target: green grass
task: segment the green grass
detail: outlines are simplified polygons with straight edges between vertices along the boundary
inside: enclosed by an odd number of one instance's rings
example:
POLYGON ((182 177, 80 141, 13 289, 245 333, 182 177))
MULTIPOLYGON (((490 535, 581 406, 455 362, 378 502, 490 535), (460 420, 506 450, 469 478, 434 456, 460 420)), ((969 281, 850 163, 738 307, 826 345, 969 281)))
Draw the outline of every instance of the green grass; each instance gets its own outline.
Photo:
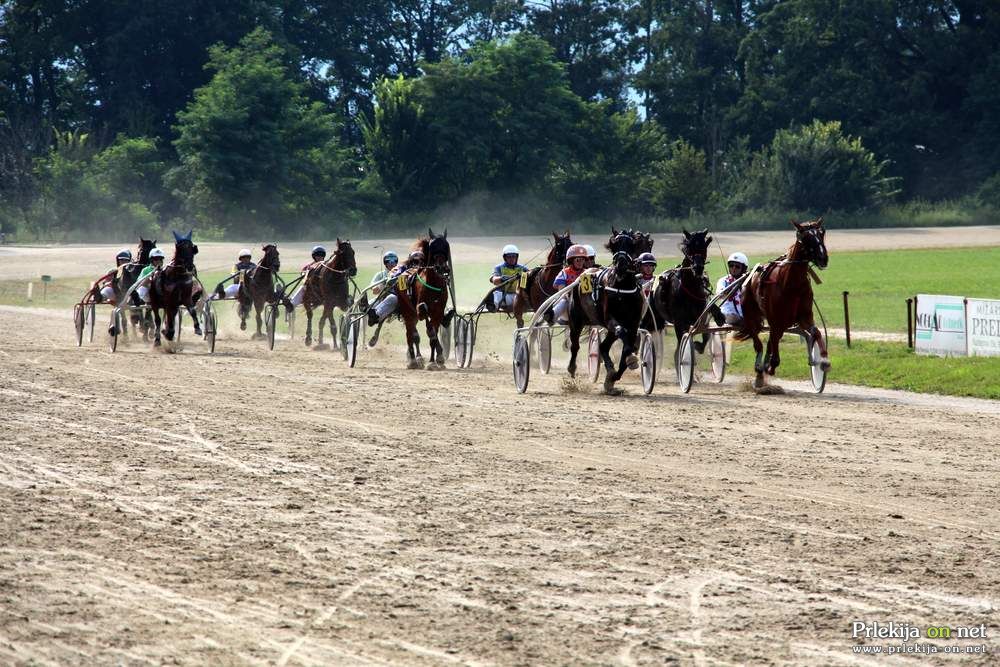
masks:
MULTIPOLYGON (((916 355, 902 343, 866 341, 852 341, 852 347, 848 349, 843 339, 833 339, 830 346, 831 370, 828 376, 829 381, 881 388, 991 399, 1000 399, 1000 357, 942 358, 916 355)), ((806 380, 809 376, 804 345, 798 337, 790 337, 781 345, 781 364, 778 370, 779 385, 781 378, 806 380)), ((730 372, 749 376, 753 374, 754 354, 752 344, 739 342, 734 347, 730 372)))

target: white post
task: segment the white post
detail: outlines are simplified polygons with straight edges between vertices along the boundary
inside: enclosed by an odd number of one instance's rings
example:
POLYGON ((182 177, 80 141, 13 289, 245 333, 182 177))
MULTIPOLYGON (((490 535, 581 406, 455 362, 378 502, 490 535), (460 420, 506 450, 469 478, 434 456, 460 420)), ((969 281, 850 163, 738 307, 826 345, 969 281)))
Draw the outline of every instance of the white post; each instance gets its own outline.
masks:
POLYGON ((27 299, 30 303, 32 301, 33 289, 33 283, 29 281, 27 287, 27 299))

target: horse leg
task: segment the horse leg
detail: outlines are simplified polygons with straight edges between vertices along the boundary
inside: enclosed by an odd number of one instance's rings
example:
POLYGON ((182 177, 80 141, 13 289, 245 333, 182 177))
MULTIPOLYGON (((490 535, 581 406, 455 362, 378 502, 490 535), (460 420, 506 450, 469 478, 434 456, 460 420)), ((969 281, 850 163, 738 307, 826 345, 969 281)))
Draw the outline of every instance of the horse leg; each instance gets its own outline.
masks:
POLYGON ((168 342, 172 342, 175 333, 174 328, 177 308, 168 306, 163 310, 165 311, 164 316, 165 320, 163 324, 163 332, 168 342))
POLYGON ((240 319, 240 330, 245 332, 246 328, 246 321, 249 314, 249 306, 248 304, 245 306, 244 302, 237 296, 238 312, 240 319))
POLYGON ((429 341, 429 345, 431 349, 430 362, 429 368, 437 367, 439 369, 445 369, 445 361, 443 357, 443 347, 440 343, 438 336, 438 326, 433 325, 432 318, 429 317, 426 322, 426 329, 429 341))
POLYGON ((332 348, 336 350, 340 350, 340 342, 337 333, 338 329, 336 323, 334 315, 334 306, 330 305, 328 308, 329 313, 327 317, 329 325, 332 342, 332 348))
POLYGON ((753 333, 752 338, 755 354, 755 362, 754 366, 755 372, 755 378, 753 384, 754 388, 761 388, 765 384, 764 375, 764 368, 763 351, 764 347, 759 335, 759 333, 753 333))
POLYGON ((256 333, 252 338, 259 339, 265 338, 262 331, 263 321, 261 314, 263 303, 254 302, 253 304, 255 317, 256 333))
POLYGON ((306 314, 306 330, 304 342, 306 347, 310 347, 312 343, 312 309, 303 302, 303 307, 306 314))
POLYGON ((517 328, 524 328, 523 317, 525 311, 524 302, 520 289, 515 295, 514 302, 512 308, 513 314, 516 320, 517 328))
POLYGON ((580 336, 583 325, 576 325, 571 321, 569 333, 570 345, 570 359, 568 369, 570 377, 575 377, 577 366, 576 360, 580 347, 580 336))
POLYGON ((202 336, 202 332, 198 318, 195 305, 186 306, 186 308, 191 317, 193 321, 194 333, 198 336, 202 336))
POLYGON ((784 332, 784 329, 772 328, 768 340, 767 366, 766 371, 769 375, 775 375, 777 368, 780 364, 779 344, 784 332))
POLYGON ((404 321, 406 329, 407 344, 408 364, 408 369, 418 369, 423 367, 423 362, 420 357, 419 348, 419 337, 416 327, 416 319, 415 314, 406 313, 404 316, 404 321))
POLYGON ((154 324, 153 328, 154 332, 154 347, 159 347, 161 344, 161 317, 159 308, 151 308, 154 320, 154 324))

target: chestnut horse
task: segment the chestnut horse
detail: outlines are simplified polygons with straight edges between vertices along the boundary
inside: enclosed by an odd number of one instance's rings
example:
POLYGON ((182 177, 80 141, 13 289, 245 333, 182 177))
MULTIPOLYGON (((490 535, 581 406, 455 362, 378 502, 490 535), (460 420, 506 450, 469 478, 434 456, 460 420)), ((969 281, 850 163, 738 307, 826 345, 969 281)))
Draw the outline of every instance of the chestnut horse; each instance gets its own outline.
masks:
POLYGON ((825 370, 830 368, 827 347, 820 330, 815 325, 813 311, 813 294, 810 279, 813 264, 822 269, 827 267, 828 261, 822 217, 814 221, 800 222, 790 221, 796 232, 796 240, 785 255, 762 266, 755 267, 753 273, 744 285, 742 293, 744 321, 735 336, 738 341, 752 339, 756 353, 754 386, 758 388, 764 385, 764 373, 774 375, 780 363, 779 342, 786 329, 797 326, 819 346, 821 367, 825 370), (763 346, 759 335, 763 329, 765 319, 770 329, 767 354, 762 358, 763 346))
POLYGON ((552 231, 554 242, 548 254, 545 264, 540 267, 536 267, 529 270, 526 281, 526 287, 518 286, 513 305, 513 313, 516 319, 518 328, 524 328, 523 316, 527 312, 534 312, 548 298, 556 291, 553 287, 553 282, 563 267, 568 249, 572 244, 568 229, 564 236, 552 231))
POLYGON ((197 302, 201 295, 202 288, 196 277, 196 269, 194 265, 194 255, 198 253, 198 247, 191 241, 192 231, 185 235, 180 235, 174 232, 175 242, 175 252, 172 261, 161 269, 154 272, 150 277, 149 304, 153 312, 155 323, 155 335, 154 346, 161 345, 161 319, 160 310, 164 311, 163 333, 169 342, 174 339, 176 315, 180 307, 186 307, 193 320, 196 335, 202 335, 195 308, 197 302))
POLYGON ((334 308, 340 308, 344 313, 351 307, 353 300, 349 287, 351 278, 357 274, 355 252, 349 240, 342 241, 337 237, 335 250, 332 256, 310 271, 305 279, 303 304, 307 317, 305 345, 309 346, 312 342, 312 312, 322 304, 323 311, 317 324, 318 332, 318 344, 316 349, 325 349, 323 338, 324 321, 328 321, 334 347, 338 347, 337 329, 333 314, 334 308))
POLYGON ((267 244, 262 247, 264 255, 256 267, 244 272, 240 279, 240 287, 236 297, 239 303, 240 329, 245 330, 251 306, 255 309, 256 325, 257 332, 252 337, 256 339, 263 338, 261 312, 265 304, 275 299, 275 286, 280 268, 280 256, 276 244, 267 244))
POLYGON ((398 311, 405 323, 407 340, 408 368, 412 369, 424 367, 419 347, 420 338, 417 329, 417 320, 425 320, 431 353, 427 370, 445 369, 445 362, 443 348, 438 339, 439 328, 450 321, 454 311, 446 312, 452 270, 450 248, 447 238, 447 231, 438 237, 429 229, 429 236, 416 242, 410 251, 422 250, 426 264, 403 274, 409 282, 407 290, 397 290, 398 302, 398 311))
POLYGON ((645 298, 639 285, 633 256, 634 240, 630 233, 620 232, 609 241, 605 248, 613 252, 612 267, 603 269, 587 269, 570 292, 571 304, 569 309, 570 343, 571 356, 568 369, 571 376, 575 376, 577 355, 580 347, 579 339, 583 327, 588 325, 604 327, 608 333, 600 345, 600 353, 606 369, 604 391, 608 394, 622 393, 613 386, 623 375, 626 367, 637 368, 638 362, 635 352, 638 347, 638 336, 645 298), (615 340, 622 340, 623 346, 619 366, 616 371, 609 352, 615 340))

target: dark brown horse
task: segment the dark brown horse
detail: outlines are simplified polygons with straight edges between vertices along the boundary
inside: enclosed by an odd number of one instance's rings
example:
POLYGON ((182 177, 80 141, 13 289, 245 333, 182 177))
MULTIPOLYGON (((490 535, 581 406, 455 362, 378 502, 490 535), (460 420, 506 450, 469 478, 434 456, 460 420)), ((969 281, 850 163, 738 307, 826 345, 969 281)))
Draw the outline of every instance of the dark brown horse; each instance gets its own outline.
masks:
MULTIPOLYGON (((683 257, 681 264, 660 274, 657 278, 650 299, 651 309, 644 320, 644 327, 650 330, 661 330, 667 322, 672 323, 679 347, 680 340, 705 309, 710 297, 709 285, 704 274, 709 245, 713 242, 707 228, 693 233, 683 230, 684 237, 679 247, 683 257)), ((713 307, 712 317, 720 327, 726 321, 718 307, 713 307)), ((702 353, 709 336, 705 332, 700 342, 693 342, 697 352, 702 353)))
POLYGON ((634 244, 631 234, 621 232, 610 240, 606 247, 613 253, 612 268, 586 270, 571 292, 571 305, 569 311, 571 357, 568 368, 570 375, 575 377, 577 356, 580 346, 580 335, 584 326, 602 326, 608 331, 599 347, 606 370, 604 389, 607 394, 621 393, 613 387, 624 373, 626 366, 634 369, 639 365, 635 353, 638 347, 638 336, 644 305, 644 297, 638 282, 633 256, 634 244), (609 351, 615 340, 621 340, 623 345, 619 368, 615 370, 609 351))
POLYGON ((568 229, 564 236, 552 231, 554 242, 548 254, 545 264, 539 267, 532 268, 528 273, 525 287, 518 286, 513 305, 513 313, 517 321, 518 329, 524 326, 523 317, 526 312, 533 312, 548 298, 554 293, 553 282, 565 263, 566 252, 572 243, 568 229))
POLYGON ((406 327, 408 364, 409 369, 424 367, 419 347, 420 338, 417 329, 417 321, 424 319, 431 352, 427 370, 445 369, 445 362, 443 348, 438 339, 439 327, 449 322, 454 311, 447 312, 451 274, 451 255, 446 230, 438 237, 429 228, 429 237, 417 241, 411 250, 421 250, 427 263, 406 273, 408 284, 407 289, 397 289, 398 309, 406 327))
POLYGON ((796 232, 796 240, 785 255, 756 269, 744 285, 742 293, 744 322, 736 334, 737 341, 752 339, 756 353, 754 386, 760 388, 764 383, 764 373, 774 375, 780 363, 779 342, 785 330, 797 326, 819 346, 821 367, 825 370, 830 368, 827 347, 820 330, 815 325, 813 311, 813 294, 810 280, 813 263, 821 269, 829 265, 822 217, 814 221, 802 222, 790 221, 796 232), (765 325, 765 320, 770 329, 767 353, 762 359, 763 345, 759 336, 765 325))
POLYGON ((252 335, 254 339, 263 338, 261 313, 266 303, 270 302, 275 299, 275 286, 278 281, 278 273, 280 269, 280 257, 276 244, 267 244, 262 247, 264 255, 256 267, 244 272, 240 279, 240 287, 237 294, 237 299, 239 303, 240 329, 245 330, 251 306, 255 309, 256 333, 252 335))
POLYGON ((196 277, 196 270, 194 264, 194 255, 198 253, 198 247, 191 241, 192 231, 185 235, 180 235, 174 232, 175 242, 175 252, 173 258, 169 264, 153 273, 150 280, 149 304, 153 312, 155 323, 155 346, 161 345, 161 319, 160 310, 164 311, 163 333, 169 342, 174 339, 176 315, 180 307, 186 307, 194 322, 194 328, 197 335, 201 334, 195 306, 201 295, 202 289, 196 277))
POLYGON ((342 241, 338 238, 336 242, 336 248, 332 256, 310 271, 305 279, 303 304, 307 318, 305 345, 310 346, 312 342, 312 311, 322 305, 323 311, 317 325, 318 331, 318 344, 316 349, 326 349, 323 339, 324 321, 328 322, 334 347, 338 347, 337 328, 333 313, 334 308, 338 308, 345 312, 351 307, 353 300, 350 288, 350 279, 357 274, 355 253, 349 240, 342 241))

